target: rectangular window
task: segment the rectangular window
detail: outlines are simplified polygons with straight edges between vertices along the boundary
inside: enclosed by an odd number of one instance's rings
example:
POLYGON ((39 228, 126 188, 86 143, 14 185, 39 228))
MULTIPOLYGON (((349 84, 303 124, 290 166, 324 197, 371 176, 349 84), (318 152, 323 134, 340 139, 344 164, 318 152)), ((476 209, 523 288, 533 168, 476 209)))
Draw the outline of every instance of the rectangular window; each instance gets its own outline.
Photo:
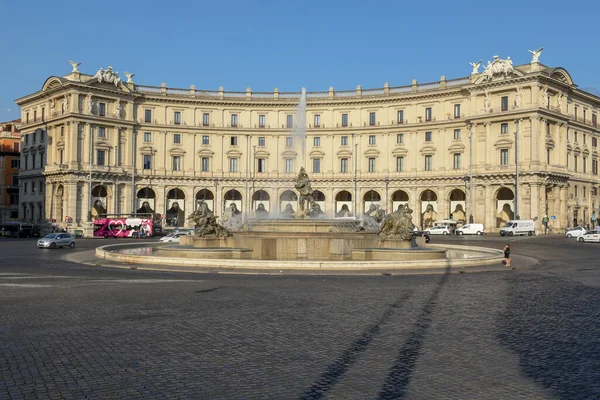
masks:
POLYGON ((152 110, 150 109, 145 109, 145 116, 144 121, 147 123, 151 123, 152 121, 152 110))
POLYGON ((203 113, 203 121, 202 123, 204 127, 208 127, 209 126, 210 118, 209 113, 203 113))
POLYGON ((425 170, 427 171, 431 171, 432 169, 432 156, 430 155, 425 155, 425 170))
MULTIPOLYGON (((15 205, 19 203, 19 199, 18 194, 11 194, 10 197, 10 205, 15 205)), ((14 218, 12 212, 10 218, 14 218)))
POLYGON ((403 172, 404 170, 404 157, 400 156, 401 157, 396 157, 396 171, 399 172, 403 172))
POLYGON ((376 172, 375 167, 376 169, 375 158, 374 159, 373 157, 368 159, 368 172, 372 173, 376 172))
MULTIPOLYGON (((45 108, 42 108, 41 111, 41 116, 43 122, 45 118, 45 108)), ((584 110, 584 114, 585 116, 585 112, 584 110)))
POLYGON ((209 145, 210 141, 209 140, 209 136, 207 135, 203 135, 202 138, 202 144, 205 145, 209 145))
POLYGON ((101 103, 98 104, 98 115, 101 116, 106 116, 106 104, 101 102, 101 103))
POLYGON ((232 127, 236 128, 238 125, 238 115, 236 114, 231 114, 231 127, 232 127))
POLYGON ((152 141, 151 134, 151 132, 144 132, 144 142, 149 143, 152 141))
POLYGON ((105 127, 98 127, 98 138, 106 138, 106 131, 105 127))
POLYGON ((230 158, 229 161, 229 172, 238 172, 238 159, 236 158, 230 158))
POLYGON ((426 133, 425 131, 425 141, 428 142, 432 141, 432 133, 431 131, 427 131, 426 133))
POLYGON ((426 108, 425 109, 425 120, 428 121, 432 121, 432 108, 428 107, 426 108))
POLYGON ((371 126, 375 126, 376 124, 376 112, 370 112, 369 115, 369 125, 371 126))
POLYGON ((320 146, 320 137, 314 137, 313 140, 313 146, 318 147, 320 146))
POLYGON ((35 169, 36 167, 36 156, 34 153, 32 156, 32 169, 35 169))
POLYGON ((43 182, 39 182, 39 193, 42 194, 43 194, 44 190, 44 184, 43 182))
POLYGON ((583 157, 582 159, 583 167, 583 173, 587 173, 587 157, 583 157))
POLYGON ((454 153, 453 158, 453 168, 456 170, 461 169, 461 153, 454 153))
POLYGON ((343 173, 347 173, 348 171, 348 158, 341 158, 340 161, 340 172, 343 173))
POLYGON ((20 143, 18 142, 14 142, 13 145, 13 151, 15 152, 19 152, 20 150, 20 143))
POLYGON ((36 141, 37 136, 37 132, 33 132, 32 137, 32 142, 35 143, 36 141))
POLYGON ((455 140, 457 140, 461 139, 461 130, 459 129, 454 129, 454 136, 453 136, 455 140))
POLYGON ((293 115, 287 115, 286 120, 286 125, 289 129, 293 128, 293 119, 294 119, 293 115))
POLYGON ((596 114, 592 114, 592 125, 595 127, 597 127, 597 116, 596 114))
POLYGON ((173 143, 176 144, 181 144, 181 134, 179 134, 177 133, 173 135, 173 143))
POLYGON ((209 170, 209 157, 202 157, 201 162, 201 168, 202 172, 208 172, 209 170))
POLYGON ((574 141, 577 142, 578 140, 578 133, 576 132, 574 132, 574 141))
POLYGON ((12 160, 11 161, 11 168, 20 168, 20 160, 14 159, 12 160))
POLYGON ((293 160, 291 159, 285 159, 285 172, 288 173, 292 173, 293 171, 293 160))
POLYGON ((18 186, 18 182, 19 180, 18 175, 13 175, 12 178, 12 185, 14 186, 18 186))
POLYGON ((341 136, 341 146, 348 146, 348 136, 341 136))
POLYGON ((265 115, 259 115, 259 128, 265 128, 265 115))
POLYGON ((238 144, 238 137, 236 136, 231 136, 230 139, 230 145, 233 146, 237 146, 238 144))
POLYGON ((316 158, 314 159, 313 160, 313 173, 320 173, 320 163, 321 159, 317 158, 316 158))
POLYGON ((25 143, 28 144, 29 140, 29 136, 31 135, 25 135, 25 143))
POLYGON ((24 161, 25 168, 23 169, 27 170, 28 168, 28 158, 27 154, 24 158, 25 163, 24 161))
POLYGON ((33 119, 34 117, 34 122, 37 121, 37 110, 34 110, 33 119))
POLYGON ((399 110, 397 113, 397 123, 399 124, 403 124, 405 122, 404 117, 404 110, 399 110))
POLYGON ((177 111, 175 111, 174 114, 174 124, 179 125, 181 124, 181 112, 177 111))
POLYGON ((172 159, 172 170, 175 171, 180 171, 181 169, 181 156, 173 156, 172 159))
MULTIPOLYGON (((597 138, 592 138, 592 147, 597 147, 597 138)), ((16 142, 15 144, 17 144, 16 142)), ((18 151, 17 149, 16 151, 18 151)))
POLYGON ((320 125, 320 115, 316 114, 318 115, 314 115, 314 127, 316 128, 320 127, 321 123, 320 125))
POLYGON ((63 150, 61 150, 63 149, 59 150, 59 164, 61 164, 62 166, 63 162, 63 150))
POLYGON ((404 142, 404 134, 400 133, 401 134, 397 134, 397 144, 403 144, 404 142))
POLYGON ((342 114, 341 119, 342 119, 341 123, 342 127, 348 127, 348 114, 342 114))
POLYGON ((502 96, 501 99, 501 111, 508 111, 508 96, 502 96))
POLYGON ((24 182, 23 191, 25 193, 29 192, 28 191, 28 182, 24 182))
POLYGON ((577 120, 578 112, 578 107, 574 107, 574 119, 577 120))
POLYGON ((501 134, 508 134, 508 123, 502 123, 501 126, 501 134))
POLYGON ((266 172, 266 159, 262 158, 258 158, 257 161, 257 172, 262 173, 266 172))
POLYGON ((97 150, 97 165, 102 166, 106 165, 105 164, 105 151, 103 150, 97 150))
POLYGON ((293 138, 291 137, 286 137, 286 147, 292 147, 293 145, 293 138))
POLYGON ((455 104, 454 107, 454 118, 460 118, 461 114, 461 105, 459 104, 455 104))
POLYGON ((148 170, 152 169, 151 168, 151 155, 147 154, 144 154, 143 157, 143 169, 148 170))
POLYGON ((578 187, 576 186, 574 186, 574 197, 578 197, 578 187))
POLYGON ((64 126, 61 126, 60 132, 60 136, 63 137, 64 137, 64 126))
POLYGON ((509 153, 508 149, 501 149, 500 152, 500 164, 503 165, 508 165, 509 161, 509 153))
POLYGON ((266 142, 265 137, 259 137, 258 140, 258 146, 260 147, 264 147, 266 142))
MULTIPOLYGON (((586 122, 587 122, 586 120, 587 110, 584 109, 583 112, 583 121, 586 122)), ((43 112, 43 109, 42 110, 43 112)), ((42 117, 43 119, 43 116, 42 117)))
POLYGON ((576 156, 574 156, 574 172, 578 172, 578 157, 576 156))
POLYGON ((27 111, 26 116, 26 123, 29 123, 29 114, 27 111))
POLYGON ((369 145, 375 145, 376 143, 376 136, 374 135, 369 135, 369 145))
POLYGON ((547 159, 547 164, 550 165, 551 163, 551 149, 547 149, 547 155, 546 153, 547 159))

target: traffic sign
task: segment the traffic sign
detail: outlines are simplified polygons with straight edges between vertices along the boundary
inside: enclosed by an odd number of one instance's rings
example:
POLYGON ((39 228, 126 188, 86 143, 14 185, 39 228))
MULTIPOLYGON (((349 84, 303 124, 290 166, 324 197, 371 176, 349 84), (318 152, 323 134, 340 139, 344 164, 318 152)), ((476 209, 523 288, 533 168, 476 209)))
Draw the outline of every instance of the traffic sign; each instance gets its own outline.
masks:
POLYGON ((554 220, 556 219, 556 216, 551 216, 551 219, 554 220))

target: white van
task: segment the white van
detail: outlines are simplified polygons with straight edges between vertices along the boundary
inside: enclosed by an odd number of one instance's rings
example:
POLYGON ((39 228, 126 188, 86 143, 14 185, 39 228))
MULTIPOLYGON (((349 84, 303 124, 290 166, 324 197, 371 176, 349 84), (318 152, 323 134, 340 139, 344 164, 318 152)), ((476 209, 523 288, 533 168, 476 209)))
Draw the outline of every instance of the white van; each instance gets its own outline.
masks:
POLYGON ((467 234, 478 235, 484 235, 485 233, 483 224, 473 223, 471 224, 467 224, 461 227, 456 229, 456 234, 459 235, 467 234))
POLYGON ((501 236, 526 235, 530 236, 534 235, 535 231, 534 220, 510 220, 502 227, 499 232, 501 236))
POLYGON ((453 220, 436 220, 438 221, 434 221, 433 227, 448 227, 449 230, 451 234, 454 234, 456 230, 457 226, 457 222, 453 220))

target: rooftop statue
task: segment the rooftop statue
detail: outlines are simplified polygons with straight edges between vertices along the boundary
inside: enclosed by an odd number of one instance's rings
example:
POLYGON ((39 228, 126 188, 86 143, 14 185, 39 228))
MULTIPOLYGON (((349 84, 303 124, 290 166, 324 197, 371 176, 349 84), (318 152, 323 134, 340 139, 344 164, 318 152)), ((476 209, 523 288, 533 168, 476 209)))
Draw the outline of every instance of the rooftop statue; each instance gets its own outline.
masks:
POLYGON ((121 78, 118 77, 118 72, 113 71, 112 66, 108 66, 108 70, 103 70, 101 67, 94 76, 100 83, 102 82, 113 83, 116 87, 117 85, 118 87, 121 82, 121 78))
POLYGON ((478 70, 482 62, 482 60, 477 61, 479 62, 473 63, 469 62, 469 63, 473 68, 471 74, 478 74, 479 72, 478 70))
POLYGON ((71 64, 72 68, 72 72, 79 72, 78 67, 81 63, 82 62, 78 62, 72 61, 70 59, 69 63, 71 64))
POLYGON ((527 50, 532 54, 532 58, 531 63, 535 63, 539 62, 539 57, 541 54, 543 50, 543 46, 538 49, 533 51, 531 50, 527 50))

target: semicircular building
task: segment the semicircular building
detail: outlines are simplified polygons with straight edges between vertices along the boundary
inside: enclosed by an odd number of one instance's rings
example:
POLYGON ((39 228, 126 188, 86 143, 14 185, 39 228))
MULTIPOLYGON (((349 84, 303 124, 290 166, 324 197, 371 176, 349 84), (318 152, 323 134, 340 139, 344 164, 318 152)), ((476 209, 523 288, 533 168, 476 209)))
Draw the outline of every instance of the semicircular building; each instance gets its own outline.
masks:
POLYGON ((538 229, 547 214, 554 229, 592 221, 598 204, 598 115, 600 97, 578 88, 566 70, 542 65, 536 54, 530 63, 513 67, 512 60, 495 57, 481 72, 477 62, 468 77, 423 84, 414 81, 408 86, 345 90, 307 93, 306 109, 298 116, 299 93, 239 91, 183 89, 137 85, 130 73, 125 81, 110 67, 89 75, 79 71, 77 62, 69 75, 49 77, 39 91, 16 100, 22 111, 22 150, 20 184, 20 216, 24 221, 73 220, 73 226, 86 226, 95 213, 120 214, 151 211, 162 215, 167 225, 182 226, 199 201, 205 201, 218 216, 233 202, 246 218, 254 217, 257 209, 272 216, 297 207, 298 196, 293 183, 300 166, 307 168, 319 207, 329 217, 361 216, 373 203, 390 212, 407 202, 414 211, 413 221, 424 228, 437 219, 474 220, 492 231, 511 218, 537 218, 538 229), (298 120, 305 120, 305 134, 299 125, 298 120))

